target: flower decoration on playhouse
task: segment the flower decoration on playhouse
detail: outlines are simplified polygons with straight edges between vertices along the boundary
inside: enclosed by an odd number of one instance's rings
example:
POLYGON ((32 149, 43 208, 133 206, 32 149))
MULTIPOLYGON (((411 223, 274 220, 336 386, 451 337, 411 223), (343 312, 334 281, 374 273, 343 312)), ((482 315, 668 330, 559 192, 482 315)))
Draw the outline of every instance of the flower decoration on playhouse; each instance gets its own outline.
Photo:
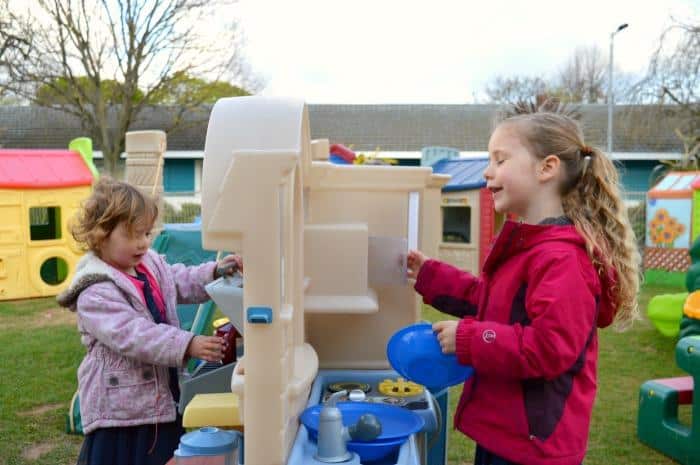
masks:
POLYGON ((649 223, 649 233, 652 243, 658 246, 665 247, 673 247, 674 240, 678 237, 685 231, 685 226, 670 215, 666 209, 662 208, 657 210, 654 216, 649 223))

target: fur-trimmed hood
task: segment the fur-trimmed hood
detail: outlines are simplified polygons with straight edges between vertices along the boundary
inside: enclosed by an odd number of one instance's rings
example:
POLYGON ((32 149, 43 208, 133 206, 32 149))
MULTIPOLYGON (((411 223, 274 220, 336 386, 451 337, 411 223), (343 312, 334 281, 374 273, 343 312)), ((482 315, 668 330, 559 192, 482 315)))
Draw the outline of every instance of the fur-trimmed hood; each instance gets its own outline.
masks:
POLYGON ((93 252, 89 252, 81 258, 77 264, 75 274, 68 288, 59 294, 56 298, 59 305, 75 312, 77 300, 81 292, 92 285, 101 282, 113 280, 111 276, 111 267, 101 260, 93 252))
MULTIPOLYGON (((87 252, 77 263, 75 274, 68 288, 57 296, 56 299, 59 305, 76 312, 76 306, 78 298, 83 291, 94 284, 107 281, 111 281, 123 292, 138 295, 136 289, 130 281, 120 272, 102 260, 93 252, 87 252)), ((154 260, 149 254, 156 254, 152 250, 143 257, 147 267, 149 261, 154 260)))

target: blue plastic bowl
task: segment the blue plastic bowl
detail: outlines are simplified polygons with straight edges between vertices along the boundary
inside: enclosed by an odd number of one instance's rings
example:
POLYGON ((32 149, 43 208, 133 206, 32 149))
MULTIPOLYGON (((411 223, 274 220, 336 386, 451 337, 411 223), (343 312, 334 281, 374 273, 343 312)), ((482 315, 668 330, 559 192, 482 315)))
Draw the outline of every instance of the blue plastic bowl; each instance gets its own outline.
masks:
POLYGON ((387 357, 392 367, 401 375, 409 380, 425 386, 432 390, 437 390, 457 384, 462 383, 474 373, 473 367, 460 364, 454 354, 447 355, 443 354, 436 335, 432 329, 432 325, 427 323, 419 323, 405 327, 394 334, 390 339, 387 345, 387 357))
POLYGON ((378 461, 385 458, 399 448, 407 439, 407 437, 383 442, 347 442, 347 449, 352 452, 358 454, 362 463, 378 461))
MULTIPOLYGON (((362 414, 370 413, 376 416, 382 426, 382 432, 378 438, 370 442, 352 441, 347 442, 347 449, 358 454, 362 462, 366 462, 379 460, 385 457, 397 449, 407 440, 409 436, 422 430, 424 426, 424 420, 418 415, 412 411, 392 405, 361 402, 340 402, 336 404, 342 413, 344 427, 356 424, 362 414)), ((319 404, 308 408, 301 414, 300 420, 307 429, 311 441, 317 441, 319 418, 323 406, 319 404)))

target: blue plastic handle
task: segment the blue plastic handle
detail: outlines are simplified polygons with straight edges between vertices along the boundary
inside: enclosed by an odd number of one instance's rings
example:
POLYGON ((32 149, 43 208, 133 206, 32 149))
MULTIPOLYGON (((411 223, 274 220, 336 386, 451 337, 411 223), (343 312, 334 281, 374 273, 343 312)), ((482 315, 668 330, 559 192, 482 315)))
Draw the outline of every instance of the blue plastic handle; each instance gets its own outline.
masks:
POLYGON ((248 307, 247 312, 247 321, 252 324, 272 324, 272 309, 268 307, 248 307))

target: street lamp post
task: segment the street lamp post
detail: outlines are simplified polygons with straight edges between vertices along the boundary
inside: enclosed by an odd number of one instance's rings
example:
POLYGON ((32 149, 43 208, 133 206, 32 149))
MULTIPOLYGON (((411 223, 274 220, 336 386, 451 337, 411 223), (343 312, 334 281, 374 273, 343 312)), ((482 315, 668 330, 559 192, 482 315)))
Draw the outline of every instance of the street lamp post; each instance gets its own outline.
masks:
POLYGON ((614 99, 613 84, 613 46, 614 36, 619 32, 628 27, 628 23, 623 23, 615 31, 610 34, 609 70, 608 73, 608 117, 607 140, 607 151, 610 156, 612 154, 613 114, 613 103, 614 99))

